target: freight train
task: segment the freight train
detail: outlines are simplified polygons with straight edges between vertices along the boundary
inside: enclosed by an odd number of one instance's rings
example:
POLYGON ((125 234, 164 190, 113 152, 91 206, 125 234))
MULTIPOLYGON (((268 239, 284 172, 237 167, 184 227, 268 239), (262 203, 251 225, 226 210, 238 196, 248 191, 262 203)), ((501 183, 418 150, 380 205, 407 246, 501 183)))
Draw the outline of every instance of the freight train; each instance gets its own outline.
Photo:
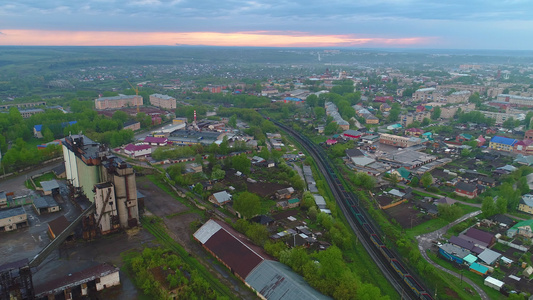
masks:
POLYGON ((383 242, 374 229, 371 223, 368 222, 361 208, 357 205, 355 196, 351 193, 347 192, 328 161, 326 153, 315 145, 306 137, 300 135, 292 129, 278 122, 274 121, 275 124, 283 129, 290 134, 296 139, 310 152, 311 152, 326 171, 325 175, 329 177, 333 186, 341 197, 340 201, 348 207, 352 216, 374 246, 403 282, 414 294, 419 299, 428 300, 433 299, 429 292, 412 276, 395 255, 383 242))

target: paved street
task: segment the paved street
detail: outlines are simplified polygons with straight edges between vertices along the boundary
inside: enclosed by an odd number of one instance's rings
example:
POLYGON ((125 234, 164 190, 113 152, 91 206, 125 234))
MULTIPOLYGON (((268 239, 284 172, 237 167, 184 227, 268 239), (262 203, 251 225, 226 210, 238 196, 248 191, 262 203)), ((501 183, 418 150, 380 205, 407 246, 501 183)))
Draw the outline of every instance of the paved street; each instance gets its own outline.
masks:
MULTIPOLYGON (((442 228, 430 233, 424 234, 416 237, 418 241, 418 247, 421 254, 427 261, 438 269, 450 274, 458 278, 463 277, 457 273, 447 269, 439 265, 434 262, 428 257, 427 252, 433 245, 432 241, 442 237, 442 235, 446 233, 448 229, 461 222, 465 220, 476 216, 482 213, 480 211, 476 211, 462 217, 451 223, 442 228)), ((462 280, 466 282, 472 286, 480 296, 482 299, 487 300, 489 299, 488 295, 478 286, 468 278, 464 277, 462 280)))

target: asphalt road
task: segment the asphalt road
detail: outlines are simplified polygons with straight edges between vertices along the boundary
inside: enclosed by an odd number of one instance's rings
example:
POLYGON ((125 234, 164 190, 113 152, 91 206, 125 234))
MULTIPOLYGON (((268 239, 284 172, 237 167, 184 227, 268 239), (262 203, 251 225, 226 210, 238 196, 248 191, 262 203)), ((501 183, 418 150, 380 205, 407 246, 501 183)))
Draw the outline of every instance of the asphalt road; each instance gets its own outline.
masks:
POLYGON ((472 281, 468 278, 464 277, 457 273, 447 269, 441 266, 434 262, 428 257, 427 252, 433 245, 432 241, 439 239, 442 235, 446 233, 448 229, 457 224, 465 220, 476 216, 482 213, 481 211, 477 211, 466 215, 449 224, 444 227, 433 232, 417 236, 418 243, 418 247, 421 254, 427 261, 438 269, 459 278, 471 285, 483 300, 489 300, 488 295, 478 286, 472 281))
POLYGON ((12 177, 5 179, 0 180, 0 191, 10 192, 14 192, 14 197, 30 195, 36 192, 29 189, 24 186, 24 182, 32 176, 41 173, 50 171, 54 168, 64 163, 61 159, 59 161, 46 165, 40 168, 35 169, 22 174, 17 175, 16 177, 12 177))

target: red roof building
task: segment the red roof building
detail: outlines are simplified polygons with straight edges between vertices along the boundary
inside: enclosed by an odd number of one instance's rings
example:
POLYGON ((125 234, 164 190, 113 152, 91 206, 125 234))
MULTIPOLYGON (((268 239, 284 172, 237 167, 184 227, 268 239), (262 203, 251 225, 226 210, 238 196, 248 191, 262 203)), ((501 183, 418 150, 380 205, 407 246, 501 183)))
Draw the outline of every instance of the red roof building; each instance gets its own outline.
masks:
POLYGON ((338 141, 334 139, 328 139, 326 142, 327 145, 333 145, 337 144, 338 141))
POLYGON ((263 249, 253 244, 243 235, 224 222, 215 219, 211 219, 193 234, 194 238, 201 243, 204 248, 218 259, 222 263, 228 267, 237 277, 244 281, 248 274, 264 260, 273 260, 272 257, 265 253, 263 249))
POLYGON ((124 149, 125 154, 126 154, 132 157, 145 157, 150 155, 152 151, 151 150, 151 146, 149 145, 140 145, 128 144, 124 149))

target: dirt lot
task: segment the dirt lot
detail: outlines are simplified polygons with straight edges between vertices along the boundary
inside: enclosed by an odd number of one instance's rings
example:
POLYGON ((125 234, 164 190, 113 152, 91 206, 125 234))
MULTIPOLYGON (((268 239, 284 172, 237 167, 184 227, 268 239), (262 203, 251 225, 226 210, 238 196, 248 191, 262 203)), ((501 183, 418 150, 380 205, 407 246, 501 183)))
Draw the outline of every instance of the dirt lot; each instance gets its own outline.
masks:
POLYGON ((229 271, 225 268, 216 263, 214 258, 205 251, 197 242, 192 239, 192 235, 196 229, 191 226, 191 223, 195 221, 202 221, 203 217, 199 214, 171 196, 154 184, 147 177, 137 177, 137 187, 140 192, 145 195, 145 207, 147 211, 147 215, 152 214, 162 218, 168 230, 169 235, 181 245, 188 252, 199 259, 199 261, 203 264, 225 284, 237 293, 241 299, 256 299, 256 296, 239 281, 230 275, 229 271))
POLYGON ((385 210, 386 214, 387 214, 398 222, 402 228, 410 228, 418 225, 428 220, 430 218, 424 214, 420 219, 417 215, 421 213, 414 209, 412 204, 408 203, 403 203, 393 207, 385 210))

